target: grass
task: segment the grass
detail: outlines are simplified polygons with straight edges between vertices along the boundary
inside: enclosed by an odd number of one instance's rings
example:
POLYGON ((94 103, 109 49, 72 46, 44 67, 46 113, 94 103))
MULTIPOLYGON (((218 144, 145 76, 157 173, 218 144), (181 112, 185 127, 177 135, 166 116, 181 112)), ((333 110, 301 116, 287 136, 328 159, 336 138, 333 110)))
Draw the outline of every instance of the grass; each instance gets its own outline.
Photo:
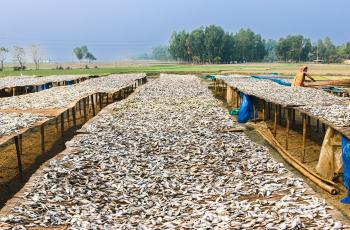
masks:
MULTIPOLYGON (((80 66, 73 66, 73 69, 67 69, 61 70, 51 69, 54 67, 48 65, 41 67, 44 69, 36 70, 31 69, 19 72, 6 67, 5 72, 0 72, 0 76, 33 75, 43 76, 52 75, 79 74, 86 74, 97 75, 119 73, 145 72, 148 73, 182 73, 205 74, 209 73, 216 74, 266 74, 274 72, 289 76, 295 75, 302 64, 269 63, 230 64, 228 65, 195 65, 173 64, 167 64, 157 63, 153 64, 145 63, 132 63, 124 64, 103 63, 98 64, 99 68, 91 68, 89 69, 79 68, 80 66)), ((340 64, 308 64, 310 73, 319 80, 330 79, 337 79, 350 78, 350 65, 340 64)), ((68 64, 65 66, 72 66, 68 64)))

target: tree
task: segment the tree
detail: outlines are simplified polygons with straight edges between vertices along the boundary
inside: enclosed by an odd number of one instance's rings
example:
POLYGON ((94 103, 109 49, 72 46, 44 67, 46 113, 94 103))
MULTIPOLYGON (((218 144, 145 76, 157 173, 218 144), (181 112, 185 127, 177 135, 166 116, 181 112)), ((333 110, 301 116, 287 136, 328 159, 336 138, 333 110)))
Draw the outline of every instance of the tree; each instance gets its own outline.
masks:
POLYGON ((266 52, 265 50, 264 41, 261 36, 262 35, 256 34, 251 30, 249 29, 241 29, 239 32, 234 35, 235 47, 235 51, 237 54, 237 61, 241 62, 254 61, 261 61, 264 57, 266 52))
POLYGON ((164 61, 172 59, 171 58, 171 56, 169 52, 169 46, 165 46, 161 45, 160 46, 154 47, 152 50, 152 58, 156 60, 160 60, 164 61))
POLYGON ((88 52, 87 52, 85 56, 85 57, 88 61, 90 63, 93 61, 98 60, 96 58, 92 53, 88 52))
POLYGON ((0 57, 1 67, 1 71, 4 72, 4 61, 6 60, 7 56, 8 52, 9 54, 9 49, 8 49, 4 47, 0 47, 0 57))
POLYGON ((198 28, 200 29, 193 30, 190 34, 188 40, 189 38, 190 42, 188 42, 191 46, 192 56, 193 54, 192 60, 193 62, 198 63, 203 63, 205 60, 205 52, 206 54, 205 45, 205 37, 204 28, 202 27, 198 28))
POLYGON ((84 57, 84 55, 82 49, 79 47, 78 47, 73 50, 73 51, 79 61, 81 62, 81 61, 84 57))
POLYGON ((206 52, 206 56, 208 63, 212 63, 216 57, 220 57, 222 56, 223 46, 223 40, 225 32, 224 31, 221 27, 213 25, 208 26, 210 27, 206 27, 204 32, 205 36, 205 43, 204 41, 206 52))
POLYGON ((77 47, 73 50, 73 52, 76 56, 77 58, 80 62, 84 59, 88 61, 90 63, 92 61, 97 60, 95 56, 89 51, 87 46, 83 45, 85 46, 77 47))
POLYGON ((32 44, 31 50, 32 54, 32 58, 35 65, 35 69, 37 70, 39 69, 39 65, 42 59, 42 54, 43 56, 42 51, 40 45, 38 45, 34 44, 33 46, 32 44))
POLYGON ((18 63, 20 67, 20 69, 24 70, 25 68, 25 56, 26 56, 24 48, 17 46, 15 46, 14 49, 13 53, 13 57, 15 62, 19 62, 18 63))
POLYGON ((270 39, 266 41, 265 44, 266 56, 265 54, 264 60, 270 62, 274 62, 278 60, 277 53, 277 41, 270 39))
POLYGON ((276 48, 276 52, 278 57, 283 60, 286 61, 290 60, 296 62, 307 61, 312 47, 310 39, 305 38, 301 35, 289 35, 285 38, 281 38, 278 42, 276 48))

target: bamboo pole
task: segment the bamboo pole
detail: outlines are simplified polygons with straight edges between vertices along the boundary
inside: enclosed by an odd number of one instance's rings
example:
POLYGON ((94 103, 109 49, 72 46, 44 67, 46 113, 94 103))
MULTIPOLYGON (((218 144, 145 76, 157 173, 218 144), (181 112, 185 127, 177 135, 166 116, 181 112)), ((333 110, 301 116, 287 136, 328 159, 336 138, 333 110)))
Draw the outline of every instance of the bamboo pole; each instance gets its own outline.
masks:
POLYGON ((61 113, 61 135, 63 138, 64 132, 64 113, 61 113))
POLYGON ((83 98, 83 106, 84 118, 86 122, 87 120, 87 115, 86 102, 86 98, 83 98))
POLYGON ((70 113, 68 108, 67 110, 67 117, 68 129, 70 126, 70 113))
POLYGON ((286 116, 286 140, 285 144, 286 146, 286 150, 288 150, 289 135, 290 123, 290 111, 291 110, 287 109, 286 116))
POLYGON ((254 123, 256 123, 256 106, 253 102, 253 115, 254 123))
POLYGON ((95 116, 96 115, 94 101, 94 97, 95 96, 91 95, 91 103, 93 116, 95 116))
POLYGON ((307 131, 306 116, 305 114, 302 114, 303 131, 302 140, 302 163, 306 162, 305 161, 305 147, 306 141, 307 131))
POLYGON ((77 128, 76 115, 76 109, 74 106, 72 109, 73 122, 74 130, 78 129, 77 128))
POLYGON ((44 132, 45 126, 43 123, 40 127, 41 144, 41 153, 44 154, 45 152, 45 139, 44 132))
POLYGON ((265 120, 266 114, 265 110, 266 112, 266 102, 265 101, 261 102, 263 103, 262 114, 262 118, 264 122, 265 120))
POLYGON ((17 159, 18 165, 19 174, 21 182, 24 182, 23 171, 21 157, 21 153, 19 140, 18 136, 15 136, 14 139, 16 150, 17 159))
POLYGON ((308 118, 307 121, 308 129, 308 133, 310 139, 311 137, 311 117, 310 116, 306 117, 308 118))
POLYGON ((278 108, 277 107, 279 106, 275 105, 274 116, 274 131, 273 129, 274 132, 273 133, 275 137, 277 134, 277 110, 278 108))

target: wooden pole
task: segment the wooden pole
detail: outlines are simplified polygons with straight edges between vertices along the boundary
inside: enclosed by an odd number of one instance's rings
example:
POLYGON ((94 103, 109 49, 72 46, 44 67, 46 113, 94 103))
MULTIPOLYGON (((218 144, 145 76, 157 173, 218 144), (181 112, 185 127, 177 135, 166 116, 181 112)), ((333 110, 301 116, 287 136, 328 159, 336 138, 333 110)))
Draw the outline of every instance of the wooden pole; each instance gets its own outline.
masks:
POLYGON ((91 95, 91 103, 93 116, 95 116, 96 115, 95 110, 94 101, 94 97, 95 96, 91 95))
POLYGON ((76 115, 76 109, 74 106, 72 109, 73 122, 74 130, 78 129, 77 128, 76 115))
POLYGON ((15 144, 16 148, 16 153, 17 157, 18 165, 19 174, 21 182, 24 182, 23 171, 21 159, 21 153, 19 140, 18 136, 15 136, 14 139, 15 144))
POLYGON ((306 141, 307 131, 306 116, 305 114, 302 114, 303 131, 302 140, 302 163, 306 162, 305 161, 305 147, 306 141))
POLYGON ((70 126, 70 113, 68 108, 67 113, 67 117, 68 129, 70 126))
POLYGON ((287 109, 286 116, 286 143, 285 141, 286 145, 286 150, 288 150, 289 135, 290 123, 290 109, 287 109))
POLYGON ((274 133, 273 131, 274 135, 275 137, 277 133, 277 111, 278 107, 279 106, 275 105, 274 116, 274 133))
POLYGON ((58 117, 56 117, 55 120, 56 132, 58 133, 59 132, 58 123, 58 117))
POLYGON ((102 99, 103 99, 102 97, 102 93, 99 93, 99 98, 100 110, 102 110, 103 106, 103 104, 101 103, 103 103, 102 99))
POLYGON ((256 106, 254 102, 253 104, 253 113, 254 123, 256 123, 256 106))
POLYGON ((23 152, 23 136, 21 133, 19 136, 19 141, 20 149, 21 155, 23 152))
POLYGON ((79 109, 80 119, 82 119, 82 115, 81 104, 82 101, 80 99, 78 105, 79 103, 79 109))
POLYGON ((266 102, 264 101, 262 101, 263 105, 262 112, 262 118, 264 122, 265 120, 266 114, 265 110, 266 112, 266 102))
POLYGON ((281 126, 282 122, 282 106, 280 105, 278 107, 279 119, 279 123, 281 126))
POLYGON ((307 118, 308 132, 310 139, 311 137, 311 118, 309 115, 307 118))
POLYGON ((64 130, 64 113, 65 112, 61 113, 61 135, 63 138, 64 130))
POLYGON ((43 123, 40 127, 41 141, 41 153, 44 154, 45 152, 45 141, 44 132, 45 126, 43 123))
POLYGON ((296 116, 294 108, 292 111, 292 126, 294 127, 296 123, 296 116))
POLYGON ((83 104, 84 118, 86 122, 87 120, 87 115, 86 102, 86 98, 83 98, 83 104))

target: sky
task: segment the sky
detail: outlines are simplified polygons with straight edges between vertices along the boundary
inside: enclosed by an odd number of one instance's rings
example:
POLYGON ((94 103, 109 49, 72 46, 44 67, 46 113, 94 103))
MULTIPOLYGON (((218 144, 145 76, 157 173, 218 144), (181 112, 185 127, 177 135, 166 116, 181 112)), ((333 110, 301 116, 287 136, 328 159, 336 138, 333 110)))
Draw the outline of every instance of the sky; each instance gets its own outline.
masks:
POLYGON ((90 51, 100 60, 124 60, 151 51, 152 47, 163 44, 167 44, 173 31, 185 30, 190 31, 198 27, 214 24, 222 26, 226 31, 237 32, 241 28, 250 28, 267 39, 278 39, 289 34, 301 34, 314 40, 329 36, 335 44, 339 44, 350 41, 349 16, 350 0, 190 0, 0 0, 0 46, 6 46, 10 48, 16 45, 28 48, 33 44, 40 44, 46 58, 57 61, 71 61, 75 58, 72 53, 73 48, 82 45, 87 45, 90 51))

